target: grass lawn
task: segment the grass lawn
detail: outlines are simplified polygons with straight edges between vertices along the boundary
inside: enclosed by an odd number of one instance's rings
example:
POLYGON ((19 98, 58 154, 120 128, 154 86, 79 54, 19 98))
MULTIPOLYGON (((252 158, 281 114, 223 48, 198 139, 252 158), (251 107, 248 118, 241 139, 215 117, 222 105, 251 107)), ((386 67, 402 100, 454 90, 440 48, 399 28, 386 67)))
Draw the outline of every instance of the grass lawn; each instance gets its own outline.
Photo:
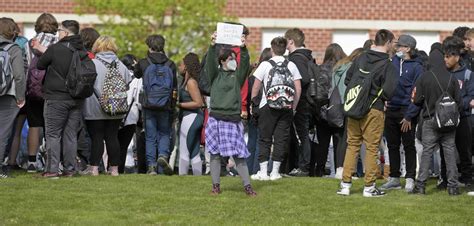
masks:
POLYGON ((195 177, 132 175, 125 175, 115 178, 109 176, 89 177, 80 177, 55 180, 38 179, 29 174, 16 173, 16 178, 0 180, 0 225, 63 225, 67 224, 80 225, 131 225, 154 224, 220 225, 225 224, 254 225, 271 224, 284 225, 305 224, 328 224, 385 225, 390 224, 405 225, 409 224, 426 225, 442 224, 474 225, 474 197, 468 197, 465 192, 461 196, 451 197, 445 192, 437 191, 432 180, 429 185, 426 196, 408 195, 403 191, 390 191, 386 197, 376 198, 362 198, 362 180, 354 181, 353 194, 347 198, 335 195, 339 182, 333 179, 321 178, 287 178, 274 182, 252 182, 258 194, 257 198, 248 198, 244 193, 238 177, 234 178, 226 177, 222 179, 222 194, 216 197, 210 196, 211 178, 207 176, 195 177))

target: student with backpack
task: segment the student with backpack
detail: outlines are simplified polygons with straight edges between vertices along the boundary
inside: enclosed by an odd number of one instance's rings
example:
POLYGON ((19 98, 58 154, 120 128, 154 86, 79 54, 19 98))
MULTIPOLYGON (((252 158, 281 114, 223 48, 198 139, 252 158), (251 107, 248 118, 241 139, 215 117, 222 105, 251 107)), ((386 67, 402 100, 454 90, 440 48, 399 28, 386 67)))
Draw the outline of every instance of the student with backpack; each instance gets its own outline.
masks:
POLYGON ((429 58, 429 70, 423 73, 416 83, 413 95, 413 103, 421 108, 423 121, 422 128, 422 136, 423 150, 420 162, 417 181, 412 193, 417 194, 426 194, 426 183, 429 177, 429 168, 431 164, 432 155, 438 145, 443 148, 443 154, 446 162, 448 195, 459 195, 458 180, 458 171, 456 163, 456 142, 455 144, 456 128, 459 123, 460 112, 463 112, 461 93, 459 83, 456 77, 448 71, 445 60, 451 57, 458 58, 460 49, 454 48, 445 49, 443 54, 440 43, 436 43, 432 45, 429 58))
MULTIPOLYGON (((15 119, 19 111, 25 104, 26 78, 23 56, 21 48, 16 44, 14 44, 15 37, 18 35, 15 22, 9 18, 0 18, 0 100, 0 126, 0 152, 0 162, 3 162, 6 146, 11 135, 15 119)), ((2 169, 0 173, 0 179, 2 179, 10 177, 8 170, 2 166, 2 169)))
MULTIPOLYGON (((328 122, 332 120, 328 116, 330 110, 336 106, 330 106, 330 103, 329 103, 321 107, 321 114, 317 117, 313 117, 315 122, 318 144, 312 144, 311 147, 312 152, 311 157, 311 167, 314 171, 310 173, 317 177, 321 177, 325 175, 325 168, 328 156, 329 147, 332 139, 333 150, 337 150, 339 141, 342 139, 344 131, 342 127, 338 127, 328 122)), ((324 86, 327 91, 331 90, 331 81, 334 65, 340 60, 346 57, 346 55, 340 45, 336 43, 331 43, 326 49, 323 62, 320 66, 320 72, 321 76, 327 78, 327 80, 319 80, 320 86, 324 86)), ((335 171, 335 169, 331 169, 331 173, 335 171)))
MULTIPOLYGON (((472 71, 468 69, 460 54, 464 48, 464 43, 462 39, 454 36, 450 36, 445 39, 442 44, 445 55, 445 60, 446 66, 451 75, 458 81, 462 100, 462 106, 463 110, 460 113, 460 120, 459 125, 456 129, 455 141, 460 163, 458 167, 460 175, 459 182, 463 184, 467 187, 470 187, 472 183, 472 164, 471 141, 472 137, 471 124, 469 117, 471 116, 471 111, 474 106, 474 78, 472 75, 472 71)), ((442 182, 438 188, 446 188, 447 182, 445 158, 441 158, 441 178, 442 182)), ((445 150, 441 148, 440 150, 442 154, 445 150)))
MULTIPOLYGON (((37 67, 37 63, 43 52, 32 49, 30 64, 27 73, 27 89, 26 102, 27 118, 29 127, 28 134, 28 165, 27 172, 36 173, 36 158, 42 136, 41 136, 44 125, 44 101, 42 89, 44 79, 46 72, 45 70, 39 70, 37 67)), ((36 35, 30 42, 30 46, 38 46, 40 45, 45 49, 54 44, 58 41, 56 34, 58 27, 58 23, 53 15, 46 13, 44 13, 38 17, 35 26, 36 35)))
POLYGON ((203 167, 200 152, 200 148, 201 132, 204 119, 203 113, 201 109, 203 106, 203 100, 198 85, 198 77, 201 69, 200 66, 199 57, 193 53, 187 53, 179 67, 180 74, 183 76, 183 80, 179 90, 179 101, 178 106, 180 109, 179 150, 179 175, 188 175, 190 163, 192 167, 193 175, 199 176, 202 175, 202 169, 203 167))
POLYGON ((243 182, 245 193, 250 196, 257 196, 250 184, 250 179, 245 159, 250 155, 245 143, 243 131, 243 125, 241 121, 241 101, 240 92, 250 66, 250 62, 248 51, 246 47, 245 35, 242 35, 242 40, 240 65, 237 64, 236 57, 236 53, 230 49, 224 49, 217 53, 215 44, 216 32, 211 39, 211 45, 206 56, 208 77, 211 84, 211 94, 210 113, 207 125, 205 129, 206 137, 206 145, 211 155, 210 166, 210 171, 212 179, 212 189, 211 194, 217 195, 221 193, 220 184, 221 157, 229 157, 233 156, 237 170, 243 182))
MULTIPOLYGON (((18 158, 17 158, 20 147, 22 135, 21 135, 26 119, 26 112, 27 114, 26 105, 26 97, 25 100, 25 106, 21 108, 15 120, 15 126, 14 124, 12 135, 9 140, 6 150, 8 157, 8 161, 6 166, 5 166, 8 170, 18 168, 18 161, 17 163, 18 158)), ((29 44, 29 40, 23 36, 17 35, 14 41, 21 49, 23 58, 25 65, 25 72, 27 72, 30 59, 29 60, 30 51, 29 44)), ((16 28, 16 32, 20 33, 21 31, 18 25, 15 22, 16 28)))
POLYGON ((175 105, 177 88, 176 67, 175 63, 168 58, 164 52, 165 40, 163 36, 159 35, 151 35, 146 38, 146 43, 149 48, 147 58, 139 60, 134 75, 138 78, 142 78, 143 86, 143 99, 141 102, 143 110, 146 140, 146 156, 148 168, 148 174, 153 175, 157 175, 157 163, 161 166, 165 174, 169 175, 173 175, 173 170, 168 162, 170 155, 170 143, 172 111, 175 105), (158 159, 156 158, 158 150, 158 159))
POLYGON ((363 48, 357 48, 348 56, 338 61, 335 65, 333 71, 331 83, 332 91, 330 96, 330 100, 329 104, 332 105, 331 98, 333 96, 339 96, 340 100, 339 105, 341 107, 334 106, 330 109, 334 108, 334 113, 328 111, 328 117, 338 118, 343 117, 343 123, 342 127, 343 131, 343 135, 337 144, 337 148, 334 150, 335 154, 335 161, 336 173, 335 178, 340 180, 342 177, 344 160, 347 146, 347 128, 346 118, 343 114, 344 95, 346 90, 346 86, 344 82, 348 70, 357 57, 358 57, 364 52, 363 48), (333 92, 338 92, 337 94, 333 92))
POLYGON ((415 129, 416 118, 420 110, 411 101, 411 95, 417 80, 424 71, 423 67, 423 63, 417 54, 416 45, 416 41, 411 35, 402 34, 396 43, 396 55, 392 57, 392 62, 399 73, 399 79, 396 91, 391 99, 387 102, 387 106, 385 122, 385 135, 389 151, 390 173, 390 177, 387 183, 383 184, 380 188, 383 190, 394 189, 401 189, 401 184, 400 179, 401 173, 400 168, 401 164, 400 155, 400 144, 403 143, 405 159, 406 171, 405 177, 406 179, 405 192, 411 192, 415 186, 416 166, 415 129))
POLYGON ((287 40, 282 37, 276 37, 271 42, 272 58, 266 62, 262 62, 253 74, 255 80, 252 90, 252 100, 258 95, 263 83, 263 90, 261 100, 258 109, 251 109, 259 114, 258 126, 260 133, 260 137, 258 142, 259 148, 259 154, 260 170, 255 175, 251 175, 253 180, 277 180, 282 178, 279 172, 281 164, 285 157, 289 142, 293 115, 296 110, 301 93, 301 76, 295 64, 285 59, 282 55, 286 52, 287 40), (273 163, 273 168, 269 176, 267 173, 267 167, 271 152, 273 163), (271 150, 273 144, 273 153, 271 150))
POLYGON ((99 176, 99 167, 104 151, 104 140, 110 165, 109 170, 111 176, 119 176, 118 167, 120 163, 120 146, 118 138, 119 127, 129 108, 127 97, 128 85, 132 79, 128 69, 118 58, 116 54, 118 49, 113 38, 108 36, 100 36, 93 45, 92 51, 95 55, 94 63, 97 71, 97 76, 94 86, 94 94, 85 100, 83 113, 91 140, 91 150, 90 165, 85 174, 95 176, 99 176))
POLYGON ((310 143, 308 134, 309 132, 309 123, 313 106, 310 107, 307 96, 307 94, 312 74, 309 70, 311 62, 316 66, 310 49, 305 48, 305 35, 301 29, 293 28, 286 31, 284 36, 287 40, 287 48, 289 52, 289 60, 295 64, 302 77, 301 82, 301 90, 302 88, 300 99, 293 120, 295 129, 292 129, 295 135, 291 137, 296 148, 291 147, 289 155, 290 157, 294 156, 298 159, 295 164, 292 160, 294 158, 289 158, 288 166, 292 169, 289 175, 296 176, 308 176, 310 167, 311 153, 310 143))
MULTIPOLYGON (((43 96, 45 100, 44 114, 45 122, 45 132, 47 159, 45 171, 41 176, 44 178, 56 179, 60 177, 59 164, 62 158, 63 166, 62 176, 73 176, 75 173, 77 150, 77 138, 78 130, 82 114, 82 110, 84 99, 92 95, 96 74, 94 64, 88 57, 79 34, 79 22, 72 20, 65 20, 60 25, 58 30, 59 36, 59 42, 49 47, 43 54, 38 61, 37 68, 41 70, 46 70, 43 86, 43 96)), ((33 49, 40 50, 41 45, 33 45, 33 49)))
POLYGON ((377 32, 375 36, 375 47, 362 54, 352 65, 346 75, 345 83, 347 87, 345 95, 344 112, 348 116, 347 125, 347 140, 348 146, 344 163, 343 178, 340 185, 340 189, 336 194, 343 195, 350 195, 352 175, 354 172, 362 142, 364 142, 366 147, 366 154, 364 163, 365 173, 363 197, 379 197, 386 194, 377 188, 375 183, 376 179, 378 151, 384 128, 384 102, 390 99, 394 92, 398 81, 398 75, 396 70, 391 62, 387 52, 391 49, 394 36, 392 32, 382 29, 377 32))

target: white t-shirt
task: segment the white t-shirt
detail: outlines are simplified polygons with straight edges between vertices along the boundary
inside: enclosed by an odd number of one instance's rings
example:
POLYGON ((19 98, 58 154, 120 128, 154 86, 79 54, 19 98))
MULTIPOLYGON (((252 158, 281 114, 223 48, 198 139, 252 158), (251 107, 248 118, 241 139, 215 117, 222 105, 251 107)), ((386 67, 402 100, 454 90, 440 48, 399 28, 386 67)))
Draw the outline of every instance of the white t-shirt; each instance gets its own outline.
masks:
MULTIPOLYGON (((253 74, 254 77, 263 83, 264 89, 265 91, 266 89, 267 82, 269 78, 269 73, 272 68, 272 66, 270 62, 266 61, 263 61, 258 67, 253 74)), ((289 70, 293 76, 294 81, 302 79, 301 75, 296 66, 293 62, 289 61, 288 66, 287 66, 289 70)), ((284 62, 285 58, 282 56, 275 56, 270 59, 271 60, 278 64, 284 62)), ((261 108, 267 104, 267 101, 265 96, 265 92, 262 92, 262 98, 260 103, 259 108, 261 108)))

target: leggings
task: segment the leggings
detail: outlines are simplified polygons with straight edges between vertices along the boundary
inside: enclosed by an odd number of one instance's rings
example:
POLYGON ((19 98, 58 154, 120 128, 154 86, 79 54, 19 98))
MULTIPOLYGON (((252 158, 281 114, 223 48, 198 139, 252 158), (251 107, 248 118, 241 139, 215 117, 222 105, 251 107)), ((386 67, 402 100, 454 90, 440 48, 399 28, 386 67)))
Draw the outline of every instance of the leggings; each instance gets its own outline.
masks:
MULTIPOLYGON (((220 184, 221 156, 218 154, 211 154, 210 169, 213 184, 220 184)), ((236 164, 236 168, 242 180, 244 186, 250 185, 250 179, 248 169, 245 158, 240 158, 234 157, 234 160, 236 164)))
POLYGON ((99 166, 100 162, 101 162, 104 150, 104 140, 106 147, 110 166, 118 166, 120 161, 120 146, 118 138, 118 132, 120 124, 122 120, 120 119, 113 120, 86 120, 87 129, 91 138, 91 166, 99 166))
POLYGON ((189 165, 192 164, 193 175, 202 175, 202 162, 200 154, 200 147, 201 131, 203 123, 204 117, 200 114, 194 113, 190 113, 183 117, 180 128, 179 143, 179 175, 187 175, 189 170, 189 165))

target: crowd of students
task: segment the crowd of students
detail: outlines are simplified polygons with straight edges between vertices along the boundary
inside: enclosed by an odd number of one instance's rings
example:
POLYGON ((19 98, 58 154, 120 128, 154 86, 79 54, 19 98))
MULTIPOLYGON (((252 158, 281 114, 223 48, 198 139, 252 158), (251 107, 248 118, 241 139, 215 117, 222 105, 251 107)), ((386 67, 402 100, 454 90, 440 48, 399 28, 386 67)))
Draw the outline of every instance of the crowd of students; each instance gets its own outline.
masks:
POLYGON ((252 65, 246 44, 250 31, 244 26, 241 47, 215 43, 217 34, 211 35, 209 48, 201 63, 196 53, 187 53, 178 66, 165 54, 165 38, 159 34, 146 37, 147 55, 143 60, 127 53, 120 60, 115 38, 99 34, 94 28, 81 29, 78 21, 68 20, 58 23, 53 15, 45 13, 38 17, 35 26, 36 36, 30 40, 20 36, 20 29, 11 18, 0 18, 0 86, 0 159, 3 163, 0 178, 11 178, 10 170, 18 165, 17 157, 21 141, 21 131, 27 119, 28 125, 26 170, 32 173, 42 171, 37 177, 54 179, 83 175, 98 176, 102 171, 114 176, 124 173, 130 142, 135 142, 138 173, 171 175, 175 173, 173 155, 178 154, 178 175, 211 174, 212 182, 211 194, 221 194, 220 176, 237 174, 241 177, 245 193, 250 196, 257 196, 251 185, 251 180, 278 180, 284 177, 325 176, 329 154, 331 176, 341 180, 338 195, 350 195, 353 177, 364 176, 363 197, 384 196, 386 190, 402 188, 401 177, 405 177, 405 189, 407 193, 425 194, 426 183, 433 170, 433 156, 440 149, 442 162, 437 188, 447 189, 449 195, 461 195, 460 187, 465 187, 469 196, 474 194, 472 184, 472 134, 474 98, 473 62, 474 30, 461 26, 441 43, 434 43, 429 53, 416 50, 416 39, 404 33, 397 38, 388 30, 379 30, 374 37, 348 56, 336 42, 327 47, 322 65, 317 65, 311 50, 305 47, 305 34, 298 28, 289 29, 284 36, 272 39, 270 48, 263 49, 257 64, 252 65), (387 181, 378 188, 375 183, 383 170, 387 181), (44 170, 37 163, 44 159, 44 170), (45 153, 37 152, 43 147, 45 153), (422 149, 416 146, 421 141, 422 149))

